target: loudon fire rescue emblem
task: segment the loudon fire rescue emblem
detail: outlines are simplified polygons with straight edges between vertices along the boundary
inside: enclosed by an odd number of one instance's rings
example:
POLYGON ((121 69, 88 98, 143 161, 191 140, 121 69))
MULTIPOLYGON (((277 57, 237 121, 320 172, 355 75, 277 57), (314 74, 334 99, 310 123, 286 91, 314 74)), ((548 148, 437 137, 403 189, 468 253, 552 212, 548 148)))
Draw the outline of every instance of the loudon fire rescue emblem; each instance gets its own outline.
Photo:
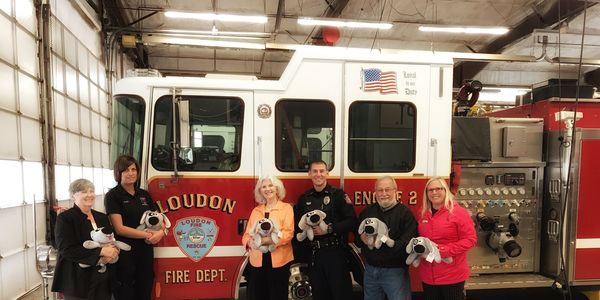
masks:
POLYGON ((177 220, 174 231, 176 242, 183 253, 195 262, 199 261, 207 255, 214 245, 217 238, 219 229, 214 219, 202 217, 188 217, 177 220))

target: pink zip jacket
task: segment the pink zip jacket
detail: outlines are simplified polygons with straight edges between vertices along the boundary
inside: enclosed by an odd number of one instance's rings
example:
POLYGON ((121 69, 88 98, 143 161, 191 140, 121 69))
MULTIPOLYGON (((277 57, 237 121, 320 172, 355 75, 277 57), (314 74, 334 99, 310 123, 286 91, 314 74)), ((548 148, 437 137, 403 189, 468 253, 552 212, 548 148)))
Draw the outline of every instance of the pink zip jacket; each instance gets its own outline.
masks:
POLYGON ((428 212, 418 220, 418 231, 421 236, 426 237, 437 244, 442 258, 453 257, 453 262, 449 264, 442 262, 438 263, 422 260, 419 268, 422 281, 430 285, 441 285, 452 284, 464 281, 470 276, 470 270, 467 260, 467 251, 475 246, 477 242, 477 238, 474 223, 468 211, 454 202, 454 207, 452 213, 443 207, 432 216, 431 212, 428 212))

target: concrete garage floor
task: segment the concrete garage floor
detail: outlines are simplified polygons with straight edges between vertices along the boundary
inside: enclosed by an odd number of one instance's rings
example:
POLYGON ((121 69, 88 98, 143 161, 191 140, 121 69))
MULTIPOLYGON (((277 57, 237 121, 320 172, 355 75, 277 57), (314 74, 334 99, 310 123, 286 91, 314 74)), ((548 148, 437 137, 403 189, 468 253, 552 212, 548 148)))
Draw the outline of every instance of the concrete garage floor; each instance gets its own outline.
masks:
MULTIPOLYGON (((568 299, 568 297, 564 298, 558 293, 548 288, 532 288, 528 289, 515 289, 491 290, 467 291, 467 300, 559 300, 568 299)), ((43 293, 40 287, 36 289, 36 290, 18 299, 21 300, 38 300, 43 299, 43 293)), ((355 292, 353 299, 358 300, 363 299, 362 292, 359 287, 355 292)), ((425 300, 422 294, 416 293, 413 296, 413 300, 425 300)), ((579 294, 573 294, 572 300, 586 300, 579 294)), ((241 288, 240 293, 240 299, 245 299, 245 288, 241 288)))

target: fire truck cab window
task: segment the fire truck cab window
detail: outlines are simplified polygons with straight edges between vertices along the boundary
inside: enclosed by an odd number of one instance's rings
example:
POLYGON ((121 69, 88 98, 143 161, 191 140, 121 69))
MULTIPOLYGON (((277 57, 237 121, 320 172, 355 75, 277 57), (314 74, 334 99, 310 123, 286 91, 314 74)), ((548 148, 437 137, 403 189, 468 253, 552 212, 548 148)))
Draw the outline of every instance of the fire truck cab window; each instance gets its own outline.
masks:
POLYGON ((132 156, 139 161, 141 160, 142 142, 142 135, 144 130, 145 118, 145 103, 141 98, 132 96, 122 95, 116 95, 113 104, 112 135, 112 143, 110 157, 110 161, 115 161, 118 156, 122 154, 127 154, 132 156))
MULTIPOLYGON (((183 171, 234 171, 239 168, 240 162, 243 122, 244 103, 241 99, 234 97, 184 96, 182 98, 189 101, 189 124, 191 155, 183 159, 179 154, 177 169, 183 171)), ((164 96, 158 100, 155 107, 152 154, 151 161, 155 169, 166 171, 173 170, 173 151, 171 143, 173 139, 172 109, 172 96, 164 96)), ((176 109, 176 120, 180 120, 179 113, 176 109)), ((176 133, 180 132, 178 127, 176 133)))
POLYGON ((348 167, 355 172, 409 172, 414 168, 415 162, 416 130, 416 109, 413 104, 404 102, 358 101, 350 105, 349 116, 348 167))
POLYGON ((335 110, 334 106, 330 101, 324 100, 283 99, 277 102, 275 106, 275 124, 276 167, 282 171, 298 171, 307 172, 310 161, 321 160, 325 161, 330 169, 333 167, 334 159, 334 126, 335 110))

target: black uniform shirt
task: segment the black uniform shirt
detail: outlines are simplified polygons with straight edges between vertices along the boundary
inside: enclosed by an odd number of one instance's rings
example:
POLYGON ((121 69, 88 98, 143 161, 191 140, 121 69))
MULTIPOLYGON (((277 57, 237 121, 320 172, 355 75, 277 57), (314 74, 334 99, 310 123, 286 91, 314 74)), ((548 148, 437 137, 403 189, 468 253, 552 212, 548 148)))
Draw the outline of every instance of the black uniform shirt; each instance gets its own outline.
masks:
MULTIPOLYGON (((352 205, 346 202, 347 196, 344 191, 328 184, 322 191, 318 192, 313 188, 301 195, 296 206, 295 216, 297 232, 300 231, 297 225, 302 215, 310 211, 318 209, 324 211, 326 214, 325 222, 332 225, 333 234, 347 242, 347 234, 357 228, 358 221, 352 205)), ((315 238, 330 236, 329 234, 324 236, 315 238)))
MULTIPOLYGON (((123 225, 128 227, 135 228, 140 225, 140 220, 144 212, 148 210, 152 211, 156 211, 157 207, 151 198, 148 192, 142 189, 135 188, 135 194, 131 195, 119 184, 108 192, 105 196, 105 206, 107 215, 114 214, 120 214, 122 217, 123 225)), ((134 239, 126 238, 118 235, 118 239, 122 240, 127 243, 136 241, 134 239)))

